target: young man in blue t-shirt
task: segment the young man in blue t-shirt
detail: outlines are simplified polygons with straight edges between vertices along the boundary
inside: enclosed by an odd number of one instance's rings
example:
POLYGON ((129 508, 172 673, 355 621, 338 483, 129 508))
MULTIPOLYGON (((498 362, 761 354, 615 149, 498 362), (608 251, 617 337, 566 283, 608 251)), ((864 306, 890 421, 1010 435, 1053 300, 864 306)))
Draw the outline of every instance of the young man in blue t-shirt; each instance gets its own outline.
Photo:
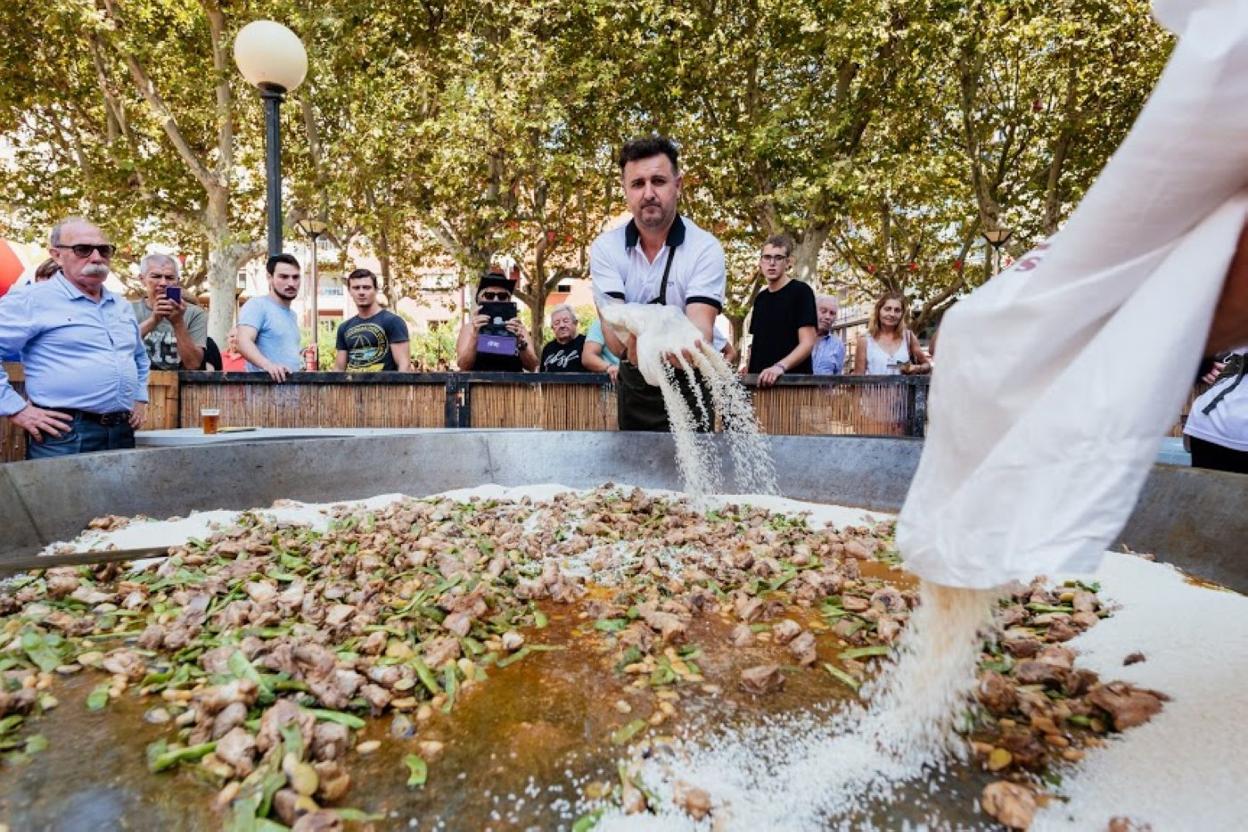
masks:
POLYGON ((295 313, 290 306, 298 294, 301 278, 300 264, 293 255, 283 253, 270 257, 266 265, 270 290, 267 295, 249 300, 240 312, 238 327, 238 349, 246 360, 248 372, 266 372, 274 381, 283 382, 289 372, 297 371, 303 366, 300 351, 300 331, 295 313))

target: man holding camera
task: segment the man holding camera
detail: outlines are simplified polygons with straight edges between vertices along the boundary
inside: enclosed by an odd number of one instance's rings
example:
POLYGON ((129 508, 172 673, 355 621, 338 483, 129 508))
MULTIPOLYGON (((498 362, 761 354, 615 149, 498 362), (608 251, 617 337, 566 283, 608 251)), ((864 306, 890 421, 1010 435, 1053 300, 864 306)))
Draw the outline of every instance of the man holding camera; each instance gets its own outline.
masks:
MULTIPOLYGON (((705 344, 714 344, 714 322, 722 308, 726 285, 725 256, 718 239, 677 212, 682 185, 677 148, 666 137, 654 136, 628 142, 622 147, 618 161, 626 204, 633 218, 627 225, 605 231, 592 243, 589 266, 595 289, 605 295, 631 303, 674 305, 680 309, 699 331, 705 344)), ((621 430, 668 431, 671 427, 660 389, 647 383, 636 365, 634 338, 621 339, 610 326, 604 328, 606 347, 621 358, 617 379, 618 424, 621 430)), ((711 401, 704 378, 677 372, 677 384, 686 402, 698 399, 693 385, 701 386, 701 402, 711 401)), ((709 414, 699 421, 699 430, 710 430, 715 419, 709 414)), ((702 412, 702 408, 691 404, 693 413, 702 412)))
POLYGON ((538 357, 525 329, 518 317, 518 308, 511 298, 516 283, 500 273, 492 272, 485 275, 478 285, 475 297, 478 304, 470 321, 462 327, 457 340, 457 364, 460 371, 497 372, 510 372, 532 371, 538 367, 538 357))
POLYGON ((180 271, 177 259, 165 254, 148 254, 140 262, 140 279, 146 291, 146 297, 131 304, 135 317, 139 322, 140 334, 154 370, 197 370, 203 367, 207 337, 208 318, 204 310, 184 300, 179 283, 180 271))

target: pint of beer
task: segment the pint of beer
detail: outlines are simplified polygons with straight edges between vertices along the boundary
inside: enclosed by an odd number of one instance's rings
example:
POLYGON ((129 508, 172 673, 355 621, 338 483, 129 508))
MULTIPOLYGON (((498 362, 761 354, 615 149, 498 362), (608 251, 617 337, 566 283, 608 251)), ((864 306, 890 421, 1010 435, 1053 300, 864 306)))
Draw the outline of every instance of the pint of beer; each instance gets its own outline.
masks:
POLYGON ((201 408, 201 417, 202 429, 204 434, 217 434, 219 430, 219 426, 220 408, 201 408))

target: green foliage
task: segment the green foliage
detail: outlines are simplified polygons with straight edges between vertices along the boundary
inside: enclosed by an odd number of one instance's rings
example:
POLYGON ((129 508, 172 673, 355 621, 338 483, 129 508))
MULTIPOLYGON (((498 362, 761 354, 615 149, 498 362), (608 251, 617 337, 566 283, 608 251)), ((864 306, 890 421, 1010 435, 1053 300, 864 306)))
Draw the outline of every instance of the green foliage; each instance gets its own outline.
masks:
MULTIPOLYGON (((0 63, 0 138, 14 154, 0 165, 6 186, 0 204, 0 230, 25 240, 42 236, 55 217, 78 211, 98 219, 121 244, 123 265, 157 241, 187 253, 192 281, 206 279, 213 291, 212 335, 223 343, 236 268, 263 251, 263 136, 259 98, 238 74, 229 52, 233 36, 248 20, 268 17, 290 24, 309 48, 309 76, 282 107, 286 220, 316 214, 345 254, 360 246, 377 254, 387 295, 420 297, 420 267, 452 268, 467 283, 500 254, 515 258, 526 276, 518 294, 539 333, 547 296, 562 279, 587 276, 588 244, 624 208, 612 155, 628 136, 659 129, 680 140, 685 177, 684 210, 723 239, 729 262, 728 314, 739 321, 757 288, 757 246, 771 232, 793 234, 798 277, 873 295, 884 288, 906 290, 929 318, 988 275, 982 229, 1007 227, 1015 232, 1006 249, 1017 255, 1054 231, 1085 192, 1138 113, 1169 52, 1171 39, 1151 20, 1146 0, 720 0, 716 2, 500 0, 484 7, 468 0, 413 5, 403 0, 221 3, 217 0, 128 0, 124 3, 47 0, 38 4, 0 3, 0 22, 12 60, 0 63)), ((433 367, 451 353, 453 332, 412 342, 417 361, 433 367)))

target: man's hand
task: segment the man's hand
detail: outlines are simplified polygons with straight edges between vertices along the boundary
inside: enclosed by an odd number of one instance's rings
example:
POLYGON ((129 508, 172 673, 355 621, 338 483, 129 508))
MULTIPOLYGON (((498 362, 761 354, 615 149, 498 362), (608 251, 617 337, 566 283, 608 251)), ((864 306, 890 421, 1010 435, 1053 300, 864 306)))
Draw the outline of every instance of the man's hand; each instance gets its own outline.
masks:
POLYGON ((785 374, 784 368, 777 364, 765 369, 759 374, 758 381, 759 386, 766 387, 774 385, 780 376, 785 374))
MULTIPOLYGON (((179 321, 181 317, 181 310, 178 305, 168 298, 161 296, 157 300, 153 309, 153 317, 160 319, 167 319, 174 320, 175 313, 179 321)), ((182 309, 186 308, 183 304, 182 309)))
POLYGON ((42 442, 45 434, 57 437, 72 430, 72 417, 64 413, 52 410, 45 410, 30 404, 22 410, 8 418, 12 422, 27 432, 35 442, 42 442))
POLYGON ((737 373, 740 378, 744 378, 748 373, 748 364, 742 362, 737 369, 737 373))
POLYGON ((480 331, 482 327, 488 324, 491 320, 490 316, 483 314, 478 314, 473 317, 472 324, 475 330, 480 331))
POLYGON ((618 365, 608 365, 606 372, 612 384, 616 384, 618 380, 619 369, 618 365))
POLYGON ((505 327, 510 332, 517 337, 519 349, 523 349, 527 348, 527 339, 525 329, 521 321, 517 318, 512 318, 506 322, 505 327))
POLYGON ((1215 361, 1212 366, 1209 372, 1200 377, 1201 382, 1210 385, 1214 384, 1226 367, 1226 362, 1215 361))
POLYGON ((132 407, 130 416, 128 421, 130 426, 133 430, 140 430, 145 420, 147 403, 141 402, 135 402, 132 407))
POLYGON ((267 373, 274 382, 281 383, 285 381, 287 376, 290 371, 284 366, 267 360, 264 364, 260 365, 262 370, 267 373))
POLYGON ((680 358, 683 356, 685 362, 691 367, 696 367, 696 360, 695 356, 702 354, 704 348, 703 343, 700 339, 695 341, 692 348, 685 348, 681 350, 679 354, 672 352, 666 353, 666 360, 673 368, 679 370, 683 368, 680 358))

